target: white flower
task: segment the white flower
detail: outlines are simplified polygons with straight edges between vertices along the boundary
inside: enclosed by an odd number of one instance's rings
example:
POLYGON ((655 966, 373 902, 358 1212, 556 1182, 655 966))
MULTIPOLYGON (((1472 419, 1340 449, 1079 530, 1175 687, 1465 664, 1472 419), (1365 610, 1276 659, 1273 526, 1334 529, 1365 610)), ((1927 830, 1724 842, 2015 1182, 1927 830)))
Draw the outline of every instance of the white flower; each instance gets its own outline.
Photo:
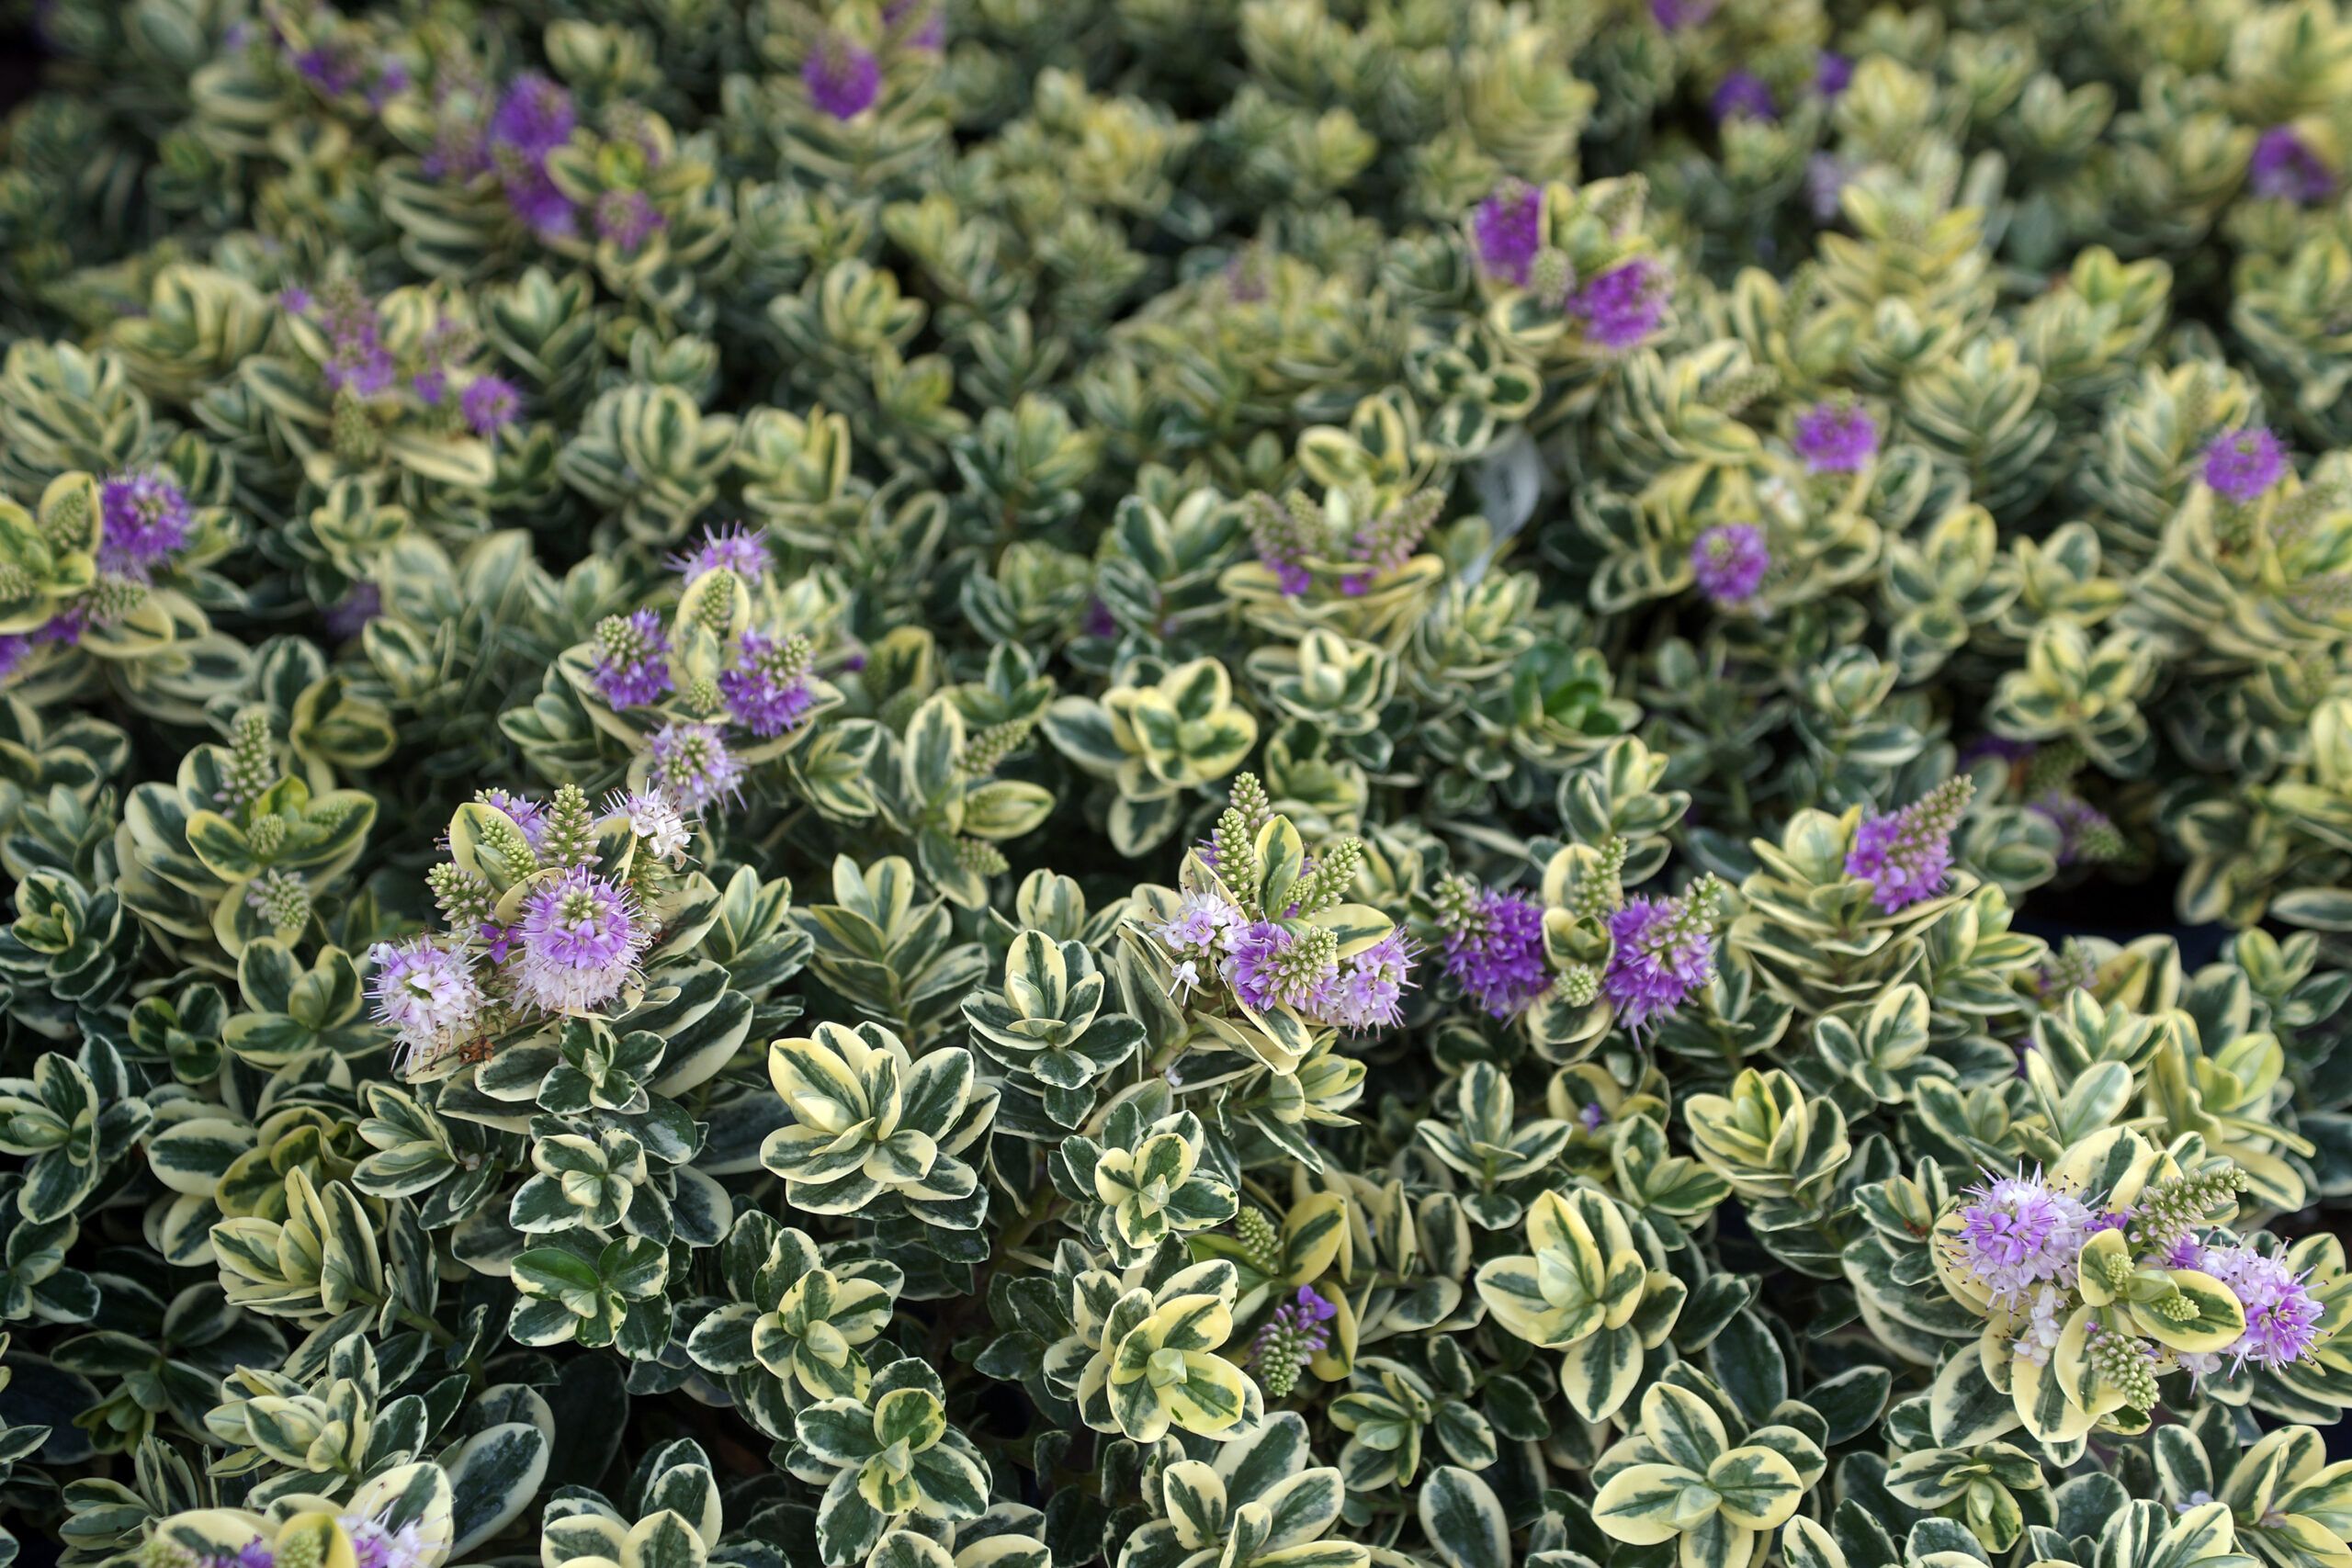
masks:
POLYGON ((2018 1358, 2046 1367, 2064 1329, 2059 1314, 2063 1301, 2061 1293, 2051 1286, 2043 1286, 2036 1295, 2025 1331, 2014 1343, 2013 1348, 2018 1358))
POLYGON ((662 791, 654 789, 628 794, 616 794, 606 807, 611 814, 627 816, 631 830, 654 855, 676 864, 684 864, 691 832, 678 807, 662 791))
POLYGON ((356 1515, 342 1515, 337 1521, 354 1546, 357 1561, 367 1568, 427 1568, 438 1559, 440 1552, 426 1538, 419 1521, 412 1521, 396 1531, 389 1530, 380 1519, 356 1515))
POLYGON ((1230 933, 1243 921, 1238 910, 1225 900, 1211 894, 1195 893, 1185 896, 1173 918, 1155 931, 1158 939, 1173 953, 1199 957, 1212 956, 1221 947, 1230 946, 1230 933))
POLYGON ((397 1035, 401 1061, 433 1058, 470 1036, 486 1000, 466 953, 426 937, 400 943, 379 942, 368 953, 374 970, 369 987, 376 1021, 397 1035))

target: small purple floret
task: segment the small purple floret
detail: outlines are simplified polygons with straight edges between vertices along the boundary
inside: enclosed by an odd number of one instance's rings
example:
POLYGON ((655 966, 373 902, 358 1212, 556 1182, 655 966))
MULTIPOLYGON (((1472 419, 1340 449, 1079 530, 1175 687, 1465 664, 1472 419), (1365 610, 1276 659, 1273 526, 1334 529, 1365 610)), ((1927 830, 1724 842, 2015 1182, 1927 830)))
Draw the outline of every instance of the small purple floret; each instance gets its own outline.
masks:
POLYGON ((490 135, 496 146, 528 156, 540 157, 564 144, 571 137, 578 119, 570 93, 539 73, 523 73, 509 84, 491 118, 490 135))
POLYGON ((1547 991, 1553 980, 1544 954, 1542 908, 1535 901, 1517 894, 1486 888, 1480 896, 1474 917, 1460 928, 1447 931, 1442 942, 1444 968, 1468 996, 1494 1018, 1513 1017, 1547 991))
POLYGON ((1988 1171, 1985 1182, 1967 1193, 1975 1201, 1961 1210, 1960 1264, 1985 1288, 1996 1303, 2022 1304, 2037 1285, 2052 1282, 2071 1284, 2082 1243, 2094 1218, 2090 1209, 2068 1193, 2052 1190, 2040 1176, 1993 1177, 1988 1171))
POLYGON ((2335 174, 2292 127, 2279 124, 2266 130, 2257 141, 2249 165, 2249 186, 2257 196, 2285 199, 2300 206, 2325 200, 2335 189, 2335 174))
POLYGON ((524 899, 520 926, 521 956, 514 967, 517 998, 552 1011, 579 1011, 602 1004, 618 994, 635 975, 638 959, 652 937, 629 892, 582 866, 572 867, 524 899))
POLYGON ((1662 900, 1637 895, 1608 918, 1613 948, 1600 988, 1629 1029, 1638 1031, 1658 1015, 1674 1012, 1692 993, 1711 983, 1715 973, 1715 943, 1713 934, 1682 899, 1662 900))
POLYGON ((738 667, 722 672, 718 679, 720 694, 735 721, 758 738, 770 739, 798 728, 815 705, 815 695, 806 686, 807 659, 795 657, 775 639, 756 631, 745 631, 740 640, 741 661, 738 667))
POLYGON ((475 378, 459 396, 460 413, 476 435, 487 439, 514 422, 519 414, 522 399, 511 382, 496 375, 485 375, 475 378))
POLYGON ((616 711, 651 704, 674 688, 668 663, 669 646, 660 613, 647 607, 635 612, 620 623, 608 622, 599 632, 605 648, 594 671, 601 694, 616 711))
POLYGON ((1392 931, 1371 947, 1341 962, 1339 975, 1323 988, 1320 1021, 1356 1032, 1395 1026, 1402 1021, 1402 992, 1411 987, 1410 968, 1415 953, 1413 945, 1401 931, 1392 931))
POLYGON ((379 943, 368 953, 374 970, 368 986, 375 1021, 395 1035, 403 1061, 436 1055, 470 1036, 486 1001, 467 954, 426 937, 400 943, 379 943))
POLYGON ((810 53, 802 69, 802 81, 816 107, 837 120, 848 121, 871 107, 878 94, 881 73, 878 59, 871 52, 835 36, 827 38, 810 53))
POLYGON ((2284 478, 2289 467, 2285 448, 2275 434, 2267 428, 2256 427, 2230 431, 2216 438, 2208 447, 2204 466, 2204 480, 2219 495, 2234 504, 2245 504, 2259 497, 2284 478))
POLYGON ((2246 1321, 2246 1331, 2225 1353, 2234 1354, 2233 1373, 2251 1359, 2272 1371, 2304 1358, 2319 1341, 2323 1308, 2308 1289, 2308 1274, 2295 1275, 2283 1259, 2241 1246, 2204 1247, 2195 1267, 2227 1286, 2241 1303, 2246 1321))
POLYGON ((1973 786, 1968 775, 1960 775, 1895 812, 1870 815, 1860 823, 1845 865, 1847 874, 1871 883, 1872 900, 1882 911, 1894 912, 1941 892, 1952 863, 1951 840, 1973 786))
POLYGON ((1878 453, 1880 434, 1876 422, 1867 411, 1851 403, 1826 402, 1816 405, 1797 419, 1792 446, 1811 472, 1854 472, 1865 467, 1878 453))
POLYGON ((1758 74, 1739 67, 1728 73, 1711 96, 1711 111, 1719 125, 1740 118, 1770 122, 1778 119, 1777 107, 1769 85, 1758 74))
POLYGON ((1276 922, 1258 920, 1241 927, 1232 937, 1227 978, 1237 995, 1250 1008, 1262 1012, 1287 999, 1295 1002, 1284 984, 1284 976, 1276 962, 1295 940, 1289 931, 1276 922))
POLYGON ((1592 278, 1570 298, 1567 311, 1584 321, 1586 338, 1599 348, 1611 353, 1630 349, 1657 329, 1663 319, 1667 302, 1668 277, 1662 265, 1649 257, 1635 257, 1592 278))
POLYGON ((143 580, 153 568, 184 547, 194 523, 191 509, 181 487, 153 469, 121 474, 105 480, 100 491, 102 530, 97 562, 104 570, 143 580))
POLYGON ((714 570, 728 570, 748 583, 759 581, 772 564, 763 536, 740 525, 707 530, 699 543, 691 550, 671 556, 668 566, 684 575, 689 585, 714 570))
POLYGON ((651 776, 655 785, 689 810, 701 811, 739 795, 744 769, 728 748, 717 724, 673 720, 650 738, 650 748, 653 760, 651 776))
POLYGON ((1718 607, 1731 608, 1745 604, 1754 598, 1770 566, 1770 551, 1761 530, 1748 524, 1730 524, 1706 528, 1693 543, 1690 558, 1697 584, 1718 607))
POLYGON ((1478 205, 1472 224, 1481 265, 1491 276, 1522 288, 1529 283, 1532 265, 1543 243, 1543 196, 1539 188, 1515 178, 1506 182, 1478 205))

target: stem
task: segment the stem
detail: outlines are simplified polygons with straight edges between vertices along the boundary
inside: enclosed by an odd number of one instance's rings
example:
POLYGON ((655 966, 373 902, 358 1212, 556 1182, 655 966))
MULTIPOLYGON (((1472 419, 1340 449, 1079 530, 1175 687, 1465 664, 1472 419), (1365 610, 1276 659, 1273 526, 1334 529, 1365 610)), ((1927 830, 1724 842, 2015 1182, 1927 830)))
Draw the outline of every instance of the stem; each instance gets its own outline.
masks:
POLYGON ((1049 1194, 1046 1201, 1023 1213, 1021 1219, 1007 1230, 997 1244, 999 1253, 1009 1253, 1014 1250, 1048 1218, 1062 1206, 1063 1201, 1058 1194, 1049 1194))
POLYGON ((409 1326, 425 1334, 437 1345, 445 1348, 456 1342, 456 1335, 430 1316, 403 1306, 398 1313, 399 1320, 409 1326))

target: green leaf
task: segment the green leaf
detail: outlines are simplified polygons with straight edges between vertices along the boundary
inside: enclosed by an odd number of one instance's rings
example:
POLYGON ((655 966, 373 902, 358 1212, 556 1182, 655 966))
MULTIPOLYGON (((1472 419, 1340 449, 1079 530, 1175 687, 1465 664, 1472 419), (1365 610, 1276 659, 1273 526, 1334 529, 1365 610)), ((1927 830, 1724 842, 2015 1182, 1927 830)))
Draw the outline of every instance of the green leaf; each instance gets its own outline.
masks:
POLYGON ((2012 1398, 1991 1384, 1983 1370, 1979 1345, 1972 1340, 1957 1348, 1937 1375, 1929 1395, 1930 1426, 1939 1447, 1968 1449, 2000 1437, 2021 1424, 2012 1398))
POLYGON ((1447 1568, 1511 1568, 1509 1527, 1500 1503, 1492 1490, 1475 1472, 1453 1466, 1439 1466, 1430 1472, 1420 1487, 1416 1510, 1424 1534, 1447 1568))
POLYGON ((1280 919, 1290 903, 1290 893, 1302 873, 1305 855, 1303 840, 1286 818, 1275 816, 1258 831, 1254 846, 1261 876, 1257 889, 1236 891, 1255 894, 1260 909, 1270 919, 1280 919))
POLYGON ((1782 1350, 1762 1321, 1752 1312, 1741 1312, 1729 1322, 1707 1349, 1708 1365, 1719 1383, 1750 1422, 1769 1420, 1771 1412, 1788 1394, 1788 1372, 1782 1350))
POLYGON ((451 1551, 460 1553, 497 1534, 528 1507, 547 1473, 549 1450, 547 1437, 535 1426, 516 1421, 491 1427, 467 1439, 454 1458, 443 1461, 450 1483, 454 1540, 451 1551))
POLYGON ((910 719, 904 740, 904 786, 912 801, 933 803, 944 796, 956 782, 956 764, 965 743, 963 718, 946 694, 939 694, 925 702, 910 719))

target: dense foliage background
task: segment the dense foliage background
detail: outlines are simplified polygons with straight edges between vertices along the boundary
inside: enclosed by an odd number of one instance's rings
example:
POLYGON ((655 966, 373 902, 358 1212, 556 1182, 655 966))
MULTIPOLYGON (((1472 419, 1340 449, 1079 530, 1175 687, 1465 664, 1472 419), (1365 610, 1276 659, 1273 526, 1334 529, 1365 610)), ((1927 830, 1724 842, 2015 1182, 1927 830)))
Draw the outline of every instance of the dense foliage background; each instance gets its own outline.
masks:
POLYGON ((2325 1461, 2352 1392, 2352 1286, 2327 1206, 2352 1197, 2352 20, 2327 0, 39 0, 40 85, 0 125, 0 1560, 170 1568, 2352 1568, 2352 1464, 2325 1461))

